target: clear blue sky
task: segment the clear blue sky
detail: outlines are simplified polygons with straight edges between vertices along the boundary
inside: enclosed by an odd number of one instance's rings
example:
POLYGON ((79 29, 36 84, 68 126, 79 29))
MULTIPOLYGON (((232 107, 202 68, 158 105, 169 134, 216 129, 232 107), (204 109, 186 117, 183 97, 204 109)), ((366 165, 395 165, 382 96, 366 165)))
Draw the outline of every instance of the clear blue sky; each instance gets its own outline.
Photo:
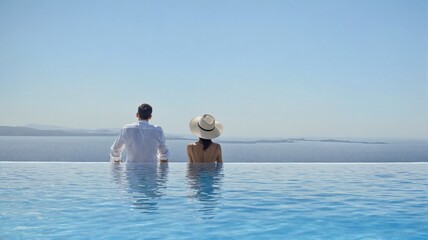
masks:
POLYGON ((428 1, 422 0, 286 1, 153 1, 40 1, 0 0, 0 125, 22 125, 32 123, 81 128, 118 128, 133 121, 137 106, 146 101, 154 106, 153 123, 161 125, 166 133, 189 133, 188 123, 192 117, 209 112, 225 124, 225 137, 369 137, 428 138, 428 1))

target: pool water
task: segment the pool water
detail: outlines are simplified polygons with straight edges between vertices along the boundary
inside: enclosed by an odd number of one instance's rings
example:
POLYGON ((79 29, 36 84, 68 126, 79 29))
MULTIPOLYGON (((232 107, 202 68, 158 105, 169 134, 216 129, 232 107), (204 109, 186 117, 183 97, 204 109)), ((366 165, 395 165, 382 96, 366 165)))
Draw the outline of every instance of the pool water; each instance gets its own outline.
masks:
POLYGON ((156 166, 138 166, 112 165, 108 163, 70 163, 0 162, 0 239, 428 239, 428 163, 372 163, 368 164, 332 163, 327 164, 301 163, 229 163, 222 165, 188 165, 184 163, 172 163, 156 166))

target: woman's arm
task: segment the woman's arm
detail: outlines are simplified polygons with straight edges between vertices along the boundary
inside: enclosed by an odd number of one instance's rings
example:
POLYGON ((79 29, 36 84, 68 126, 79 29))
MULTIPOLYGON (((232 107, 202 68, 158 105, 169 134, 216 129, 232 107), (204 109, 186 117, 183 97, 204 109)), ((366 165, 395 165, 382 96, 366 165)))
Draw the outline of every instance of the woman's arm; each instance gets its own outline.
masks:
POLYGON ((192 152, 192 146, 189 144, 187 147, 188 162, 190 163, 194 162, 194 158, 192 152))
POLYGON ((217 159, 217 163, 222 163, 223 162, 222 159, 222 152, 221 145, 218 145, 218 152, 217 159))

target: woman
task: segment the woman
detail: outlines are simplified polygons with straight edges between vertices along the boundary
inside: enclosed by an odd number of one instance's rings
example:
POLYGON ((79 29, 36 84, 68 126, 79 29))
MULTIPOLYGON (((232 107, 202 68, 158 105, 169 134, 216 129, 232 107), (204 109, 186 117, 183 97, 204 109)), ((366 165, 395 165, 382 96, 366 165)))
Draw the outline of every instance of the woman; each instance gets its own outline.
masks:
POLYGON ((223 131, 223 126, 220 122, 216 121, 214 117, 208 114, 203 115, 192 119, 189 125, 191 131, 195 136, 199 137, 199 141, 192 143, 187 146, 188 159, 189 163, 222 163, 222 153, 220 144, 214 143, 211 140, 221 135, 223 131))

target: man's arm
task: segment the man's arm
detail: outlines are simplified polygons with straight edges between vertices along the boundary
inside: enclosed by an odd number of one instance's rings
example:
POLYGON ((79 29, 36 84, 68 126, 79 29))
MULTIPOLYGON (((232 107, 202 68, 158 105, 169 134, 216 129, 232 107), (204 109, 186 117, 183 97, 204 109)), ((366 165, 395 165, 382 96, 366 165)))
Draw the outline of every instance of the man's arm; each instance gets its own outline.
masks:
POLYGON ((163 131, 161 127, 159 127, 160 133, 160 144, 158 148, 158 157, 161 163, 166 163, 168 162, 169 152, 168 147, 167 149, 166 140, 163 131))
POLYGON ((125 146, 124 135, 124 130, 122 129, 119 136, 115 141, 111 147, 110 156, 110 162, 113 162, 118 163, 122 162, 121 157, 121 155, 123 151, 125 146))

